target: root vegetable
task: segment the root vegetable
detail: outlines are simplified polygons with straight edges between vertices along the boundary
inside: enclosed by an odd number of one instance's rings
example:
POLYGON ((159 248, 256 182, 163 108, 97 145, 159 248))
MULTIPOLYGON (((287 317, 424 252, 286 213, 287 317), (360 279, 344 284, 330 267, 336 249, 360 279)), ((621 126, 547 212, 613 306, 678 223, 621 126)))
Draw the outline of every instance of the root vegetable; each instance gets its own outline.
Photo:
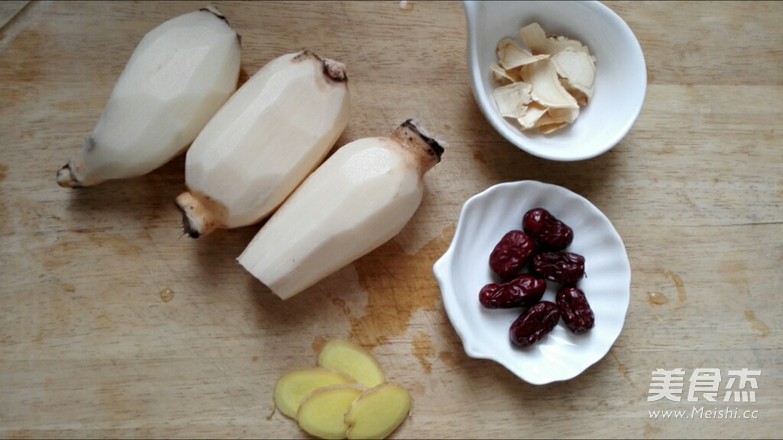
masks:
POLYGON ((296 419, 298 409, 304 399, 312 392, 318 389, 333 385, 342 384, 348 384, 354 382, 350 378, 343 374, 329 369, 316 367, 314 368, 302 368, 289 371, 279 378, 275 386, 273 399, 276 407, 285 415, 291 418, 296 419))
POLYGON ((300 405, 296 418, 300 427, 306 432, 314 436, 324 439, 342 439, 346 437, 346 433, 349 427, 345 420, 345 415, 353 404, 363 392, 364 388, 356 384, 340 384, 318 389, 309 394, 300 405))
POLYGON ((388 383, 378 362, 370 352, 353 342, 342 339, 330 339, 318 354, 318 367, 292 370, 284 374, 275 385, 274 396, 275 405, 283 414, 296 420, 304 431, 314 436, 327 439, 384 438, 396 430, 409 414, 411 409, 411 397, 408 391, 398 385, 388 383))
MULTIPOLYGON (((256 223, 269 216, 323 160, 347 125, 350 111, 350 97, 344 65, 307 51, 283 55, 267 63, 240 88, 207 124, 193 143, 186 156, 186 183, 188 190, 177 197, 176 202, 183 216, 184 229, 193 239, 221 228, 235 228, 256 223)), ((276 252, 265 250, 271 256, 276 252)))
POLYGON ((350 341, 339 339, 332 339, 326 343, 319 354, 317 362, 319 366, 342 372, 357 382, 368 388, 374 387, 385 382, 386 379, 382 368, 374 356, 368 351, 362 347, 350 341))
POLYGON ((437 141, 425 134, 419 125, 409 119, 398 127, 390 137, 373 137, 356 140, 340 148, 308 177, 265 224, 238 258, 241 265, 283 299, 289 298, 371 251, 395 236, 409 221, 420 205, 424 190, 423 175, 438 162, 444 149, 437 141))
POLYGON ((173 18, 161 24, 146 34, 135 49, 117 81, 93 131, 86 139, 80 155, 67 163, 57 174, 57 183, 63 187, 83 187, 95 185, 108 180, 137 177, 153 171, 186 149, 213 115, 236 89, 240 65, 240 39, 222 15, 213 9, 203 9, 173 18))
POLYGON ((349 427, 346 433, 347 439, 381 439, 385 438, 397 429, 410 413, 411 407, 411 397, 407 390, 395 384, 385 383, 365 391, 354 401, 349 410, 345 415, 345 421, 349 427))

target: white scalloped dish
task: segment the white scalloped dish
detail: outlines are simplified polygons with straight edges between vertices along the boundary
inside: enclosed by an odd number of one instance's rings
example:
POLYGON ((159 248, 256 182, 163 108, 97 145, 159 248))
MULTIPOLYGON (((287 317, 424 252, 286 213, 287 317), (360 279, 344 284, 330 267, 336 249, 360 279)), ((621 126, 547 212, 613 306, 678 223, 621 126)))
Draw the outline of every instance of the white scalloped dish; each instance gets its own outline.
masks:
MULTIPOLYGON (((537 385, 567 380, 579 375, 606 355, 621 333, 630 300, 631 268, 622 239, 606 216, 585 198, 559 186, 533 181, 519 181, 498 184, 470 198, 463 206, 453 240, 444 255, 434 264, 433 271, 439 285, 448 317, 462 341, 466 353, 471 357, 496 361, 527 382, 537 385), (511 229, 521 229, 521 220, 524 213, 535 207, 542 207, 570 226, 574 232, 574 240, 566 250, 585 256, 585 277, 577 284, 584 292, 595 314, 595 326, 584 335, 574 335, 561 321, 552 332, 533 345, 523 349, 510 344, 508 333, 510 325, 521 313, 521 309, 486 309, 479 303, 478 294, 482 286, 495 281, 488 264, 489 255, 502 236, 511 229)), ((559 285, 550 281, 543 299, 553 301, 559 285)))

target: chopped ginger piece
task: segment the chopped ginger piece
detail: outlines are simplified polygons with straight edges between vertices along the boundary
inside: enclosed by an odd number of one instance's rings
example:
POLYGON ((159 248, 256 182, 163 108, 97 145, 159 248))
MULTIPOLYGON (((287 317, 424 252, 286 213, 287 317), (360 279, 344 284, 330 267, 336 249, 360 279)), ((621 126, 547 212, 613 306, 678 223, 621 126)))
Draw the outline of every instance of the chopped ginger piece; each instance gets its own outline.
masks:
POLYGON ((296 420, 300 428, 312 436, 324 439, 383 439, 395 431, 410 415, 412 400, 410 393, 401 386, 387 382, 380 365, 371 352, 348 340, 332 339, 327 342, 318 354, 318 367, 294 369, 287 372, 276 383, 273 396, 276 407, 285 415, 296 420))
POLYGON ((340 384, 317 389, 311 393, 307 397, 301 404, 297 413, 297 420, 300 427, 306 432, 314 436, 324 439, 344 439, 349 426, 345 421, 344 416, 354 402, 363 393, 363 388, 357 384, 340 384))
POLYGON ((409 415, 411 407, 411 397, 406 389, 392 383, 386 383, 363 392, 353 403, 351 407, 345 415, 345 421, 349 427, 346 433, 347 439, 382 439, 394 432, 409 415))
POLYGON ((298 409, 301 403, 309 394, 317 389, 332 385, 352 383, 352 380, 342 373, 324 368, 318 367, 312 368, 302 368, 289 371, 282 376, 276 383, 273 396, 274 402, 277 408, 285 415, 295 420, 298 409))
POLYGON ((324 346, 318 356, 317 362, 318 366, 331 369, 342 372, 350 377, 360 384, 370 388, 385 382, 385 376, 379 363, 371 353, 362 347, 354 343, 347 340, 337 339, 332 339, 324 346))

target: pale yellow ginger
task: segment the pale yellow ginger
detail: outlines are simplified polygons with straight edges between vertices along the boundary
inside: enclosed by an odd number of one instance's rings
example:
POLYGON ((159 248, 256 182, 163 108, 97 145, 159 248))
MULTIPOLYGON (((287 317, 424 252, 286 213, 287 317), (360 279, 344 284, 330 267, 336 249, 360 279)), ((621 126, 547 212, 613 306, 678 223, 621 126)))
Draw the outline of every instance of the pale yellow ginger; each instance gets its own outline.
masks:
POLYGON ((286 416, 296 420, 300 428, 312 436, 325 439, 383 439, 398 429, 410 414, 412 403, 411 395, 405 388, 387 381, 380 364, 370 351, 351 341, 333 338, 326 343, 319 353, 316 367, 293 369, 281 376, 276 383, 273 397, 276 408, 286 416))
POLYGON ((382 439, 393 433, 409 415, 411 408, 411 397, 407 390, 395 384, 385 383, 371 389, 364 391, 360 397, 354 401, 350 409, 345 415, 345 421, 349 427, 346 433, 347 439, 382 439))
POLYGON ((362 347, 350 341, 339 339, 334 339, 327 342, 319 354, 317 362, 319 366, 342 372, 367 388, 372 388, 387 381, 380 365, 374 356, 368 351, 362 347))
POLYGON ((319 367, 303 368, 291 370, 283 375, 276 383, 273 396, 276 407, 285 415, 291 418, 296 419, 298 409, 301 404, 309 394, 318 389, 333 385, 354 383, 352 379, 339 372, 319 367))

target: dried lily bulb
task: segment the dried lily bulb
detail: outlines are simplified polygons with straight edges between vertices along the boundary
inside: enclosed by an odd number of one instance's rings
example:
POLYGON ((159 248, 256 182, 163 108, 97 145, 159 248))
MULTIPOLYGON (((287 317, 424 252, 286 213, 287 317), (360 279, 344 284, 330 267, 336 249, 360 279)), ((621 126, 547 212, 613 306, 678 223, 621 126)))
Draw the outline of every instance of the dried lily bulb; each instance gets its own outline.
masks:
POLYGON ((500 113, 503 117, 515 120, 523 130, 537 129, 542 133, 552 133, 573 123, 580 113, 580 108, 586 106, 593 96, 596 76, 595 59, 587 47, 579 41, 560 36, 548 35, 538 23, 532 23, 520 29, 520 35, 528 48, 522 47, 510 38, 502 38, 496 46, 497 64, 491 64, 490 69, 498 87, 493 90, 493 97, 500 113))

